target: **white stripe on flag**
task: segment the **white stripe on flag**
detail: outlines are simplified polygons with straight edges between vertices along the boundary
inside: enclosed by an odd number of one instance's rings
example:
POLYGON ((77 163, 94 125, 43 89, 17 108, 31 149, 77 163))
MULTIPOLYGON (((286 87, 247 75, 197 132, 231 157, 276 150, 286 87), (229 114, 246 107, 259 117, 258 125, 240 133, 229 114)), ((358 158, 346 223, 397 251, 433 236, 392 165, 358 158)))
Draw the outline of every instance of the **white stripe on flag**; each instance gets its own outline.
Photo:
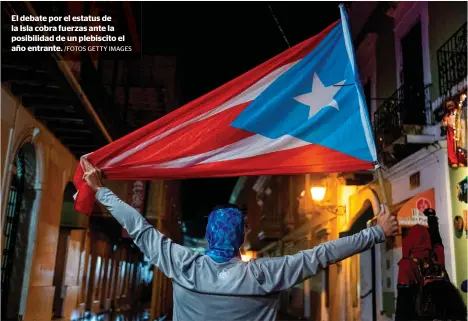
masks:
POLYGON ((153 137, 115 157, 101 167, 104 168, 109 167, 148 147, 152 144, 189 125, 205 119, 236 106, 251 101, 255 99, 278 78, 301 60, 285 65, 275 70, 264 77, 238 95, 229 100, 218 107, 195 117, 154 137, 153 137))
POLYGON ((246 158, 267 154, 273 152, 288 150, 303 146, 310 145, 310 143, 304 141, 288 135, 275 139, 268 138, 257 134, 244 139, 229 145, 204 153, 193 156, 186 157, 159 164, 153 164, 134 166, 131 168, 179 168, 195 166, 195 165, 246 158))

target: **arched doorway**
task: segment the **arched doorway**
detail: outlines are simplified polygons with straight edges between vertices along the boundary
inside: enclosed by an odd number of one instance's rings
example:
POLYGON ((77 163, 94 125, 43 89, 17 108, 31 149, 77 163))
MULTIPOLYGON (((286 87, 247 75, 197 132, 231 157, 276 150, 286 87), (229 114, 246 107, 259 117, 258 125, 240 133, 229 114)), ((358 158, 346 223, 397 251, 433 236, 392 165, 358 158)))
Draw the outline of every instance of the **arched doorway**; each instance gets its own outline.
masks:
POLYGON ((3 229, 3 244, 1 274, 1 304, 2 320, 17 319, 20 313, 21 297, 22 293, 28 246, 28 238, 31 220, 33 214, 34 202, 36 198, 35 181, 36 183, 36 151, 33 143, 26 143, 19 150, 12 165, 12 173, 4 222, 3 229))

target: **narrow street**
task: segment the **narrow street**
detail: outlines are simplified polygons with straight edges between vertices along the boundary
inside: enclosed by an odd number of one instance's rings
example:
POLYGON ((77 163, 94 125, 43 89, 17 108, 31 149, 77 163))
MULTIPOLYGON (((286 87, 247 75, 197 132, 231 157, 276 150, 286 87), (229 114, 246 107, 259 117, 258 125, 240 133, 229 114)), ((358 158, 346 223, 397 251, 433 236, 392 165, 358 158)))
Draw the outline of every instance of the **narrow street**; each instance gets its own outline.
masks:
POLYGON ((435 287, 431 290, 445 298, 431 298, 431 319, 461 319, 457 316, 439 317, 434 312, 463 310, 441 305, 460 301, 459 307, 468 303, 468 142, 467 1, 320 1, 284 2, 54 1, 2 1, 1 114, 0 187, 1 257, 1 321, 171 321, 230 320, 293 321, 385 321, 413 319, 411 314, 423 314, 412 301, 431 280, 443 280, 454 296, 435 287), (391 234, 383 231, 382 217, 393 221, 391 234))

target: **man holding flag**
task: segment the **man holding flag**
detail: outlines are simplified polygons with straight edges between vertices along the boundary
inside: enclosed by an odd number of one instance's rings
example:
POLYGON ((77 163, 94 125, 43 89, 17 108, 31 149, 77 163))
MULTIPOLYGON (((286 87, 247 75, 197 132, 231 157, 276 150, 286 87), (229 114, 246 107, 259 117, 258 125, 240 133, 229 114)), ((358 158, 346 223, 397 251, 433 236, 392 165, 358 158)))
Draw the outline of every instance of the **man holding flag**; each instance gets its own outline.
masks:
POLYGON ((174 281, 174 320, 274 320, 276 315, 278 293, 314 275, 322 268, 368 249, 396 233, 397 227, 396 219, 383 209, 377 218, 377 226, 365 230, 353 236, 322 244, 315 248, 292 256, 272 259, 260 259, 245 263, 237 258, 243 241, 243 217, 239 210, 231 206, 217 208, 210 215, 207 233, 210 249, 205 257, 171 242, 147 223, 139 213, 120 200, 101 183, 101 169, 106 178, 118 180, 211 177, 322 172, 340 172, 371 169, 377 165, 376 151, 358 73, 345 10, 340 6, 342 17, 319 34, 291 48, 223 86, 152 123, 82 158, 73 182, 78 190, 74 209, 89 216, 96 198, 111 212, 153 264, 174 281))
POLYGON ((135 243, 150 261, 173 282, 174 307, 173 321, 195 320, 212 321, 249 320, 274 321, 276 317, 280 292, 288 289, 317 274, 320 270, 349 257, 367 250, 377 244, 385 242, 386 237, 394 236, 399 228, 396 219, 383 205, 376 219, 377 225, 366 229, 355 235, 324 243, 308 250, 302 251, 297 254, 282 257, 251 260, 246 263, 241 260, 239 250, 244 240, 244 214, 234 206, 223 206, 217 208, 210 214, 206 232, 209 247, 206 256, 174 243, 159 232, 135 209, 122 201, 111 191, 102 185, 101 172, 88 164, 83 178, 97 198, 126 230, 135 243))

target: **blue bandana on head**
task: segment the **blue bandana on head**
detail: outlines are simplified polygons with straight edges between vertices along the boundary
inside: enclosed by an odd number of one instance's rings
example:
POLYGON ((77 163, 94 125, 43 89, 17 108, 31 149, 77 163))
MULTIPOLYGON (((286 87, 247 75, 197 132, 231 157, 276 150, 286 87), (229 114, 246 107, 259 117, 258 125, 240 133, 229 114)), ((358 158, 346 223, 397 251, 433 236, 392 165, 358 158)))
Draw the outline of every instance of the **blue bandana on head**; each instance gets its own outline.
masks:
POLYGON ((205 254, 209 256, 215 261, 219 263, 227 262, 228 261, 235 257, 240 257, 239 250, 244 241, 244 215, 238 208, 221 208, 211 212, 208 219, 208 223, 206 231, 206 237, 209 247, 205 254))

